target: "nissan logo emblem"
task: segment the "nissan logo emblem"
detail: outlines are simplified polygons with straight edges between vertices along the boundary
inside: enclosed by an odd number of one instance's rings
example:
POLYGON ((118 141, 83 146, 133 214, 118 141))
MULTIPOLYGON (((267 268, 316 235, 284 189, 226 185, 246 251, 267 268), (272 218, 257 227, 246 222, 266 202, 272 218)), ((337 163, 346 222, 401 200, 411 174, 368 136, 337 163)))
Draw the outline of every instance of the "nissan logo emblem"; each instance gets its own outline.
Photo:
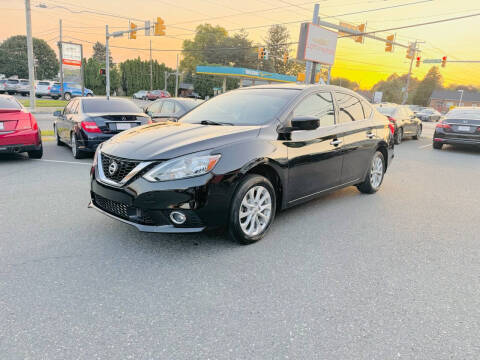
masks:
POLYGON ((112 161, 108 168, 108 171, 111 176, 113 176, 115 174, 118 169, 118 164, 114 161, 112 161))

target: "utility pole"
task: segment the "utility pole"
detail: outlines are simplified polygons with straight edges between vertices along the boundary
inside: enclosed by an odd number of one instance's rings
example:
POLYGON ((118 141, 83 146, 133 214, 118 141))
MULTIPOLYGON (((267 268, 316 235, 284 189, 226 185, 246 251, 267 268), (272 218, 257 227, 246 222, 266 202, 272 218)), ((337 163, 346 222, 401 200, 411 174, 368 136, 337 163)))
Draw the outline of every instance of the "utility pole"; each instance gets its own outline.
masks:
POLYGON ((408 91, 411 75, 413 64, 414 59, 416 58, 417 48, 417 40, 416 40, 413 45, 414 46, 414 50, 410 60, 410 64, 409 71, 407 75, 406 85, 405 90, 403 96, 402 105, 403 105, 407 102, 408 98, 408 91))
MULTIPOLYGON (((305 80, 305 84, 310 84, 314 83, 315 79, 316 65, 316 63, 311 61, 307 61, 306 64, 305 80)), ((319 11, 319 4, 315 4, 314 6, 314 10, 312 22, 314 24, 318 24, 319 18, 318 19, 319 11)))
POLYGON ((59 19, 59 47, 60 67, 60 93, 62 100, 64 97, 64 85, 63 66, 63 49, 62 42, 62 19, 59 19))
POLYGON ((108 23, 106 26, 106 45, 105 43, 106 51, 106 67, 105 71, 106 79, 106 95, 108 101, 110 97, 110 71, 109 66, 110 68, 109 59, 109 41, 110 33, 109 35, 108 23))
POLYGON ((31 23, 31 11, 30 0, 25 0, 26 29, 27 39, 28 66, 30 89, 30 105, 31 111, 35 111, 35 77, 34 64, 33 45, 31 23))
POLYGON ((179 54, 177 54, 176 72, 175 75, 176 79, 175 88, 175 97, 179 96, 178 95, 178 89, 179 85, 178 81, 179 75, 179 54))
POLYGON ((153 90, 153 70, 152 53, 152 42, 150 38, 150 90, 153 90))

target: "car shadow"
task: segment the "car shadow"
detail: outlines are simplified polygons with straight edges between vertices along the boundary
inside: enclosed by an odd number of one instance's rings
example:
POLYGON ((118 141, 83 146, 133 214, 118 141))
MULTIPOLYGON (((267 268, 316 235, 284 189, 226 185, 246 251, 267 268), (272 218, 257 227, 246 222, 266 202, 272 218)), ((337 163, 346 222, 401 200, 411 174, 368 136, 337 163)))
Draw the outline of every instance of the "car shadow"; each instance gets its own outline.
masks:
POLYGON ((445 144, 442 149, 443 151, 447 151, 451 153, 475 154, 477 155, 480 154, 480 148, 479 146, 465 145, 451 145, 445 144))
POLYGON ((25 153, 9 153, 7 154, 0 154, 0 161, 3 162, 12 162, 28 160, 29 158, 29 156, 25 153))

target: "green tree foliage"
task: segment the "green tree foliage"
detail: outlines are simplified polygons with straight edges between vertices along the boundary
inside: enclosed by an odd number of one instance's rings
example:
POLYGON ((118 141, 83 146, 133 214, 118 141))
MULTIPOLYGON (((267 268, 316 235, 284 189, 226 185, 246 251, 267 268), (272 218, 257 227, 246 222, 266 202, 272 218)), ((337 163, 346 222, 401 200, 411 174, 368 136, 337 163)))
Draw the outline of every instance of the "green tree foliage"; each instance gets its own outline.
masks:
POLYGON ((419 83, 417 88, 413 97, 413 103, 417 105, 427 106, 430 98, 433 92, 437 88, 442 88, 442 76, 439 71, 438 67, 433 66, 428 72, 425 76, 423 80, 419 83))
POLYGON ((332 78, 330 83, 333 85, 335 85, 347 88, 355 91, 359 90, 360 87, 358 83, 345 78, 339 77, 337 78, 332 78))
POLYGON ((273 25, 268 29, 266 37, 264 40, 269 54, 269 60, 263 62, 263 69, 269 71, 280 73, 287 73, 289 66, 292 62, 284 63, 283 58, 285 53, 289 54, 289 47, 288 43, 290 38, 289 32, 286 26, 280 25, 273 25))
POLYGON ((213 26, 209 24, 203 24, 196 27, 196 34, 193 40, 184 40, 182 53, 184 57, 181 62, 181 69, 193 73, 197 65, 204 64, 216 64, 225 66, 254 67, 256 56, 256 52, 245 31, 230 37, 225 29, 219 26, 213 26))
MULTIPOLYGON (((84 86, 89 89, 90 89, 97 95, 105 95, 105 88, 106 80, 104 75, 100 75, 100 69, 105 67, 105 62, 101 63, 92 57, 87 60, 83 58, 84 72, 84 86)), ((119 70, 116 66, 110 66, 110 85, 112 93, 119 91, 121 82, 121 78, 119 70)))
MULTIPOLYGON (((195 91, 203 98, 207 96, 211 97, 215 94, 213 88, 223 88, 223 78, 217 76, 202 74, 195 74, 189 73, 184 77, 184 81, 188 83, 193 83, 195 91)), ((239 79, 227 78, 227 91, 233 89, 238 88, 239 84, 239 79)))
MULTIPOLYGON (((143 61, 139 58, 136 59, 127 60, 121 63, 120 62, 121 78, 121 85, 125 93, 130 96, 134 93, 140 90, 150 90, 150 61, 143 61)), ((160 64, 155 60, 152 65, 153 81, 153 89, 164 89, 165 85, 165 72, 173 72, 173 70, 164 64, 160 64)), ((167 81, 167 90, 173 95, 175 91, 175 76, 170 76, 167 81)))
MULTIPOLYGON (((388 102, 401 103, 403 99, 403 94, 402 89, 406 86, 407 76, 406 74, 400 76, 394 73, 385 80, 379 82, 373 86, 372 91, 379 91, 383 92, 382 100, 388 102)), ((411 77, 409 85, 409 95, 406 103, 412 103, 415 92, 419 82, 417 78, 411 77)))
MULTIPOLYGON (((96 60, 97 62, 101 63, 105 63, 106 61, 106 46, 98 41, 94 44, 93 49, 93 53, 92 58, 96 60)), ((110 64, 113 64, 113 60, 111 54, 111 50, 110 53, 109 60, 110 64)))
MULTIPOLYGON (((0 73, 5 74, 7 77, 17 75, 21 78, 28 78, 28 66, 27 51, 26 36, 21 35, 17 35, 9 38, 0 44, 0 73)), ((37 61, 36 72, 36 79, 52 79, 56 77, 59 71, 59 63, 54 51, 44 40, 33 38, 33 46, 34 56, 37 61)))

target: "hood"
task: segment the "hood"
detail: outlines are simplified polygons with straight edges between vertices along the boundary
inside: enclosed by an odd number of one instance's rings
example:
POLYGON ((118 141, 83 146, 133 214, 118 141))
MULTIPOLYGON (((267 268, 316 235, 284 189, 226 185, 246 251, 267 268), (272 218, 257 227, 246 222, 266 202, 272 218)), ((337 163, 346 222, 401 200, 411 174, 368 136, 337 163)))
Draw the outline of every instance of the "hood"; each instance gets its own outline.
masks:
POLYGON ((223 126, 192 124, 173 122, 165 122, 136 127, 118 134, 104 144, 102 148, 102 152, 123 158, 147 161, 148 160, 165 160, 188 154, 215 148, 228 144, 244 140, 250 140, 258 136, 260 126, 223 126))

